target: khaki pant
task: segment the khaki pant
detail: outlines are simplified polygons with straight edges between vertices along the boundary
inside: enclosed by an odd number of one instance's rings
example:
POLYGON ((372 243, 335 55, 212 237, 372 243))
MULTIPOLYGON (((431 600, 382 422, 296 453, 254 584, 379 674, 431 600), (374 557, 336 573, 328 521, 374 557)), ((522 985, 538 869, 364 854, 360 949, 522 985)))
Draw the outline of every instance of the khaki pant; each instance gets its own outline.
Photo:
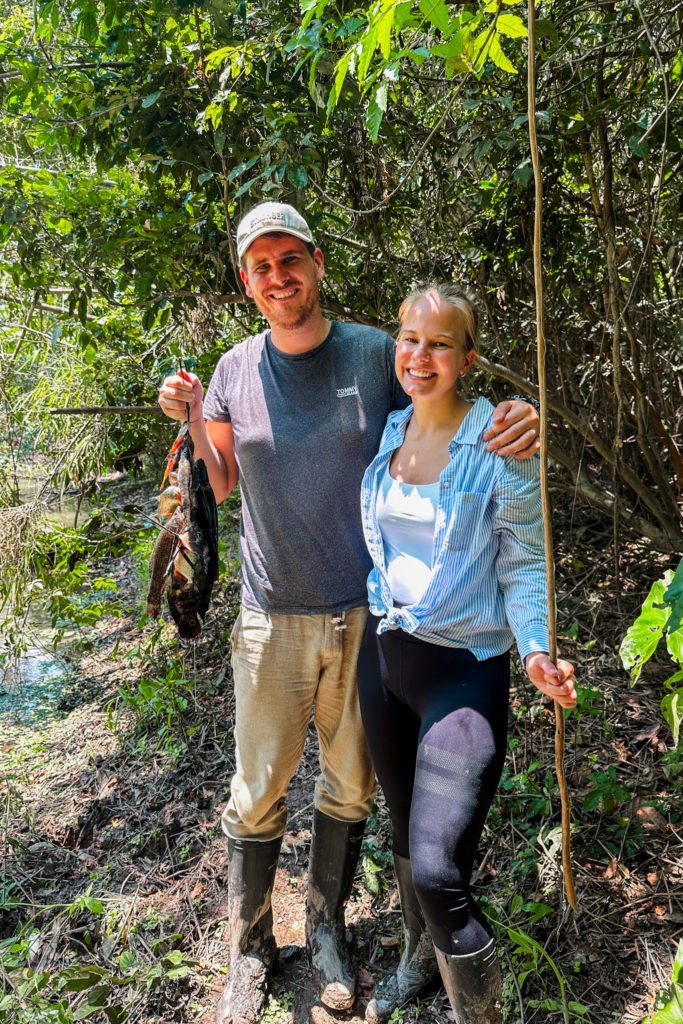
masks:
POLYGON ((232 632, 232 659, 236 704, 236 771, 231 784, 231 797, 222 819, 223 830, 233 838, 273 839, 284 834, 287 811, 285 795, 303 752, 312 709, 319 742, 320 773, 315 783, 314 806, 332 818, 353 823, 368 816, 377 789, 361 723, 356 684, 357 659, 368 611, 364 606, 340 614, 272 615, 243 607, 232 632))

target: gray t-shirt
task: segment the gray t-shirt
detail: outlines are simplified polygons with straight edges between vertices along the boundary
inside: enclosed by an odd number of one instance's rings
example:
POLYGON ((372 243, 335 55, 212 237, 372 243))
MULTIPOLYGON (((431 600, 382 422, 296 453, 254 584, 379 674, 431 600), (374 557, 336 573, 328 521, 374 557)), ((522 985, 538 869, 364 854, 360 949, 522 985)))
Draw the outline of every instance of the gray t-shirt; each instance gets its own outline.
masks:
POLYGON ((271 343, 270 330, 243 341, 220 358, 203 403, 207 420, 232 423, 242 498, 240 549, 243 578, 243 601, 247 607, 283 614, 338 612, 367 602, 366 579, 371 566, 362 532, 359 495, 363 472, 376 453, 389 411, 405 406, 408 400, 394 377, 394 342, 385 332, 363 325, 334 322, 325 341, 311 351, 296 355, 284 354, 271 343))

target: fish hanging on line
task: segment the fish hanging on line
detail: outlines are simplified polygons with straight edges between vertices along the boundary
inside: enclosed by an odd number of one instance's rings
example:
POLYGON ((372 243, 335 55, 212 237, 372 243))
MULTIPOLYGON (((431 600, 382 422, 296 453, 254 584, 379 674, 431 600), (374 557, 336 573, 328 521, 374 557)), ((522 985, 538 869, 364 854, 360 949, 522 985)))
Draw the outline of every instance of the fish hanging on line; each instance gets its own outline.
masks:
POLYGON ((157 511, 161 528, 150 558, 150 583, 147 599, 147 615, 156 619, 160 613, 162 597, 165 591, 168 605, 181 638, 188 639, 198 636, 209 607, 213 587, 218 575, 218 529, 216 504, 204 461, 194 458, 194 446, 186 420, 170 452, 157 511))

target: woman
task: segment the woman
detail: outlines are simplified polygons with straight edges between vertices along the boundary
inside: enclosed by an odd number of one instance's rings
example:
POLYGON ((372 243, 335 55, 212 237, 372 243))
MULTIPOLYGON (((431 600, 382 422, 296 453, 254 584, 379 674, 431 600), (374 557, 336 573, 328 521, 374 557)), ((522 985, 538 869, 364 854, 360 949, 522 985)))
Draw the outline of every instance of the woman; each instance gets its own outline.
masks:
POLYGON ((359 689, 362 715, 376 771, 391 815, 395 866, 405 933, 404 952, 397 970, 379 987, 365 1014, 371 1024, 387 1021, 395 1008, 414 996, 440 971, 457 1024, 498 1024, 502 1021, 500 975, 490 928, 469 892, 472 866, 484 822, 502 772, 506 752, 510 646, 514 638, 527 674, 538 689, 568 708, 576 702, 572 665, 561 660, 556 667, 548 657, 546 590, 538 458, 520 462, 488 454, 481 437, 494 409, 483 397, 470 404, 458 393, 457 383, 476 359, 477 315, 471 300, 454 286, 431 286, 408 296, 401 306, 395 360, 396 374, 413 405, 389 416, 378 454, 364 476, 361 500, 366 541, 374 563, 368 582, 371 613, 359 660, 359 689))

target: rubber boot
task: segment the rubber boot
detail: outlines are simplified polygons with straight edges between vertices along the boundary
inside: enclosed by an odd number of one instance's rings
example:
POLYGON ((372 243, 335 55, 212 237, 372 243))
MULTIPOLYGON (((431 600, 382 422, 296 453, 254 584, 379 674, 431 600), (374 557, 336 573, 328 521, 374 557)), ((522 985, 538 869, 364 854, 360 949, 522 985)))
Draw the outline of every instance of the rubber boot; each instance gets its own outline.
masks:
POLYGON ((334 819, 316 810, 314 814, 310 857, 306 915, 306 943, 312 965, 318 976, 321 992, 320 1001, 331 1010, 346 1010, 354 1004, 356 990, 356 973, 352 966, 345 937, 344 907, 350 893, 360 853, 365 821, 345 822, 334 819))
POLYGON ((394 854, 394 864, 403 924, 404 949, 397 969, 375 988, 375 995, 366 1008, 365 1019, 370 1024, 384 1024, 391 1016, 393 1012, 421 993, 439 973, 434 947, 426 926, 413 883, 411 863, 408 859, 394 854))
POLYGON ((264 842, 228 838, 228 874, 229 978, 217 1007, 216 1024, 257 1024, 264 1008, 268 976, 277 956, 277 949, 272 930, 273 919, 271 897, 282 838, 264 842))
POLYGON ((448 955, 437 949, 436 954, 440 972, 454 1015, 456 1024, 502 1024, 502 989, 501 976, 493 938, 483 950, 473 954, 462 956, 448 955))

